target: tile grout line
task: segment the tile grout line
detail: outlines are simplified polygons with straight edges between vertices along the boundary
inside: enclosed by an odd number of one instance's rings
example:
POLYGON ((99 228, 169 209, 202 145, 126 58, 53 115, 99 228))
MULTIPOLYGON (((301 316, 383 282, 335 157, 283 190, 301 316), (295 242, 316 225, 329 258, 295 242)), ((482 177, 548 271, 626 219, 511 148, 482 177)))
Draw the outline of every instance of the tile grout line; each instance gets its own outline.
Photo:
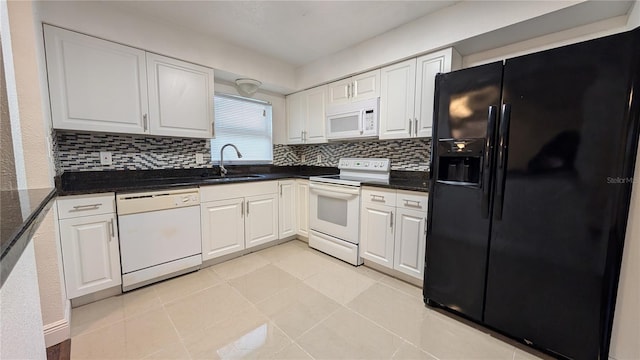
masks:
POLYGON ((189 357, 189 359, 193 359, 190 352, 187 348, 184 342, 184 340, 177 328, 174 321, 166 309, 165 304, 162 304, 162 306, 163 310, 171 323, 181 345, 186 352, 189 357))

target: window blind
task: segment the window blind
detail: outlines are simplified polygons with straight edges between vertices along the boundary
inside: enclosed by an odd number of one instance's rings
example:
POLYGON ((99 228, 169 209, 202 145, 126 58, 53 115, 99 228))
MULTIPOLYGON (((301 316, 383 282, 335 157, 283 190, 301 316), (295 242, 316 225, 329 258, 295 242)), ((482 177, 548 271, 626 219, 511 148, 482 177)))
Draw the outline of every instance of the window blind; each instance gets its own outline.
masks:
POLYGON ((272 107, 269 103, 237 96, 221 94, 216 94, 214 98, 215 128, 215 138, 211 140, 211 159, 214 164, 219 163, 221 147, 228 143, 234 144, 242 154, 242 158, 238 158, 233 148, 225 149, 224 158, 225 164, 255 164, 272 163, 273 159, 272 134, 272 107))

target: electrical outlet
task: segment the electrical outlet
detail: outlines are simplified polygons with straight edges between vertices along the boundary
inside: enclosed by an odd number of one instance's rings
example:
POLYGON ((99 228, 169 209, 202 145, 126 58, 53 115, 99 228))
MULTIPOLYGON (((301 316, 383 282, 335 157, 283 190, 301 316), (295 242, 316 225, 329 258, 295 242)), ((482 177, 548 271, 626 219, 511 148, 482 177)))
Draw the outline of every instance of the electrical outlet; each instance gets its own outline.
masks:
POLYGON ((101 151, 99 155, 100 157, 100 161, 101 165, 112 165, 112 153, 107 151, 101 151))
POLYGON ((204 162, 204 155, 201 153, 197 153, 196 152, 195 157, 196 164, 203 164, 204 162))
POLYGON ((306 157, 303 153, 303 155, 301 155, 301 162, 304 162, 302 163, 306 162, 306 157))
POLYGON ((317 156, 317 162, 320 163, 322 162, 322 156, 323 155, 319 154, 317 156))

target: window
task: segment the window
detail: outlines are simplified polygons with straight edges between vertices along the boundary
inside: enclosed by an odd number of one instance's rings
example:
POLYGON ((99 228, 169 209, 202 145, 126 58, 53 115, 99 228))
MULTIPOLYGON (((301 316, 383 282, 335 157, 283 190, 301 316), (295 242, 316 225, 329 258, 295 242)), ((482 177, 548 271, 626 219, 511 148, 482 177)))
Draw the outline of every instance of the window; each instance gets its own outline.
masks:
POLYGON ((214 164, 218 164, 220 159, 220 148, 227 143, 235 144, 243 157, 239 159, 233 149, 226 148, 224 154, 225 164, 257 164, 272 163, 273 156, 272 137, 272 105, 267 102, 232 95, 216 94, 214 98, 215 122, 215 138, 211 140, 211 159, 214 164))

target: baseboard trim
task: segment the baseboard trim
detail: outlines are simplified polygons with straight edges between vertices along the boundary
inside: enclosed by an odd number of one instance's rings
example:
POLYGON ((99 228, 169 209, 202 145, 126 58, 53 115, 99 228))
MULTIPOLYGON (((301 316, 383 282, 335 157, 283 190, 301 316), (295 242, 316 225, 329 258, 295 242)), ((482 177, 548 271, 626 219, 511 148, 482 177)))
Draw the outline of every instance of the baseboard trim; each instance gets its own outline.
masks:
POLYGON ((46 347, 50 347, 60 343, 70 338, 70 326, 71 304, 68 300, 66 302, 64 318, 55 322, 48 324, 44 325, 43 329, 46 347))

